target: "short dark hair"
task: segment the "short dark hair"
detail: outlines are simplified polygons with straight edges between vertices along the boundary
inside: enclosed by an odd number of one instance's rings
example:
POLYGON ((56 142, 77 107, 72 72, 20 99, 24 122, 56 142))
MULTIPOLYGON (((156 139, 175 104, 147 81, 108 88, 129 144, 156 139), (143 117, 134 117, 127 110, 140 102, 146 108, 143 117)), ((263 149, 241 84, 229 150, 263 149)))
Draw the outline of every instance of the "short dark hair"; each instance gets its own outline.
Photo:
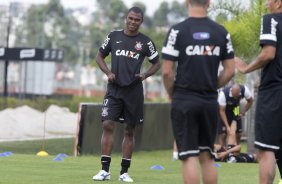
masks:
POLYGON ((140 13, 142 17, 143 20, 144 14, 141 8, 135 6, 131 8, 130 8, 127 13, 128 16, 129 12, 133 11, 135 13, 140 13))
POLYGON ((203 6, 207 4, 208 2, 208 0, 190 0, 190 4, 193 5, 199 5, 203 6))

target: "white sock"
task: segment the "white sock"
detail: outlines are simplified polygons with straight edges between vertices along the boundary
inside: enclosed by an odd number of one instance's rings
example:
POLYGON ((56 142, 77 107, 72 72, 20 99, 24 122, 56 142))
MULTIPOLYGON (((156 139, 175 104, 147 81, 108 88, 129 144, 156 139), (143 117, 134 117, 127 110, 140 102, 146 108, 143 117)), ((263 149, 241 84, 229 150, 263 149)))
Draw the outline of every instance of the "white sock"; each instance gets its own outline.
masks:
POLYGON ((178 152, 175 152, 174 150, 173 155, 173 160, 178 160, 178 152))

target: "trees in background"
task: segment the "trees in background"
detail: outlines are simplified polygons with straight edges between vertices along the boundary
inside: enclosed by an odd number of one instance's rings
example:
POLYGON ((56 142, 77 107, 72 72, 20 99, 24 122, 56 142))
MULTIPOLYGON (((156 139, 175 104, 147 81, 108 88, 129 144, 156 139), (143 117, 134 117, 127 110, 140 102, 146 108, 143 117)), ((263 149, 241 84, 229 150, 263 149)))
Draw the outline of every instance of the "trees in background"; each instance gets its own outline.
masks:
POLYGON ((60 5, 60 0, 50 0, 48 4, 42 5, 32 5, 28 10, 23 20, 25 22, 16 29, 16 40, 15 46, 20 47, 28 47, 51 48, 63 48, 65 52, 65 61, 73 64, 78 60, 79 56, 79 44, 77 44, 85 35, 82 27, 77 21, 74 17, 68 16, 65 15, 65 11, 61 4, 60 5))
MULTIPOLYGON (((15 46, 26 47, 64 48, 65 52, 65 61, 74 64, 83 60, 87 60, 92 61, 95 57, 97 50, 101 44, 107 33, 113 29, 123 28, 124 24, 124 17, 128 9, 122 0, 96 0, 98 8, 90 15, 91 23, 87 25, 81 25, 76 18, 73 17, 73 10, 64 10, 59 0, 50 0, 46 5, 35 5, 31 6, 24 17, 24 23, 16 29, 16 42, 15 46)), ((259 51, 258 41, 260 25, 260 21, 263 10, 262 6, 263 0, 251 1, 248 9, 236 0, 218 0, 218 3, 212 6, 210 10, 212 16, 227 28, 231 34, 235 50, 238 55, 248 58, 252 56, 259 51)), ((144 10, 145 14, 144 22, 142 26, 142 31, 147 33, 157 44, 158 49, 161 49, 164 37, 168 27, 186 18, 188 14, 186 7, 185 2, 174 1, 170 3, 163 1, 151 17, 146 14, 146 5, 141 1, 137 1, 133 4, 140 7, 144 10)))

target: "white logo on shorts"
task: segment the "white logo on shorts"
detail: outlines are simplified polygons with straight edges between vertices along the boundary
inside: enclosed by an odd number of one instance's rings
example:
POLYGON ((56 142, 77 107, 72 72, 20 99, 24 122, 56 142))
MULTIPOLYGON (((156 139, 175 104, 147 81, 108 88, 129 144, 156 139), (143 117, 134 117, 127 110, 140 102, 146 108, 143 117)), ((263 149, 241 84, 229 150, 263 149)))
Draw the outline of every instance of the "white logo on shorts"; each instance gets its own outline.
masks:
POLYGON ((109 108, 105 107, 103 108, 102 109, 102 115, 103 117, 108 116, 108 109, 109 108))

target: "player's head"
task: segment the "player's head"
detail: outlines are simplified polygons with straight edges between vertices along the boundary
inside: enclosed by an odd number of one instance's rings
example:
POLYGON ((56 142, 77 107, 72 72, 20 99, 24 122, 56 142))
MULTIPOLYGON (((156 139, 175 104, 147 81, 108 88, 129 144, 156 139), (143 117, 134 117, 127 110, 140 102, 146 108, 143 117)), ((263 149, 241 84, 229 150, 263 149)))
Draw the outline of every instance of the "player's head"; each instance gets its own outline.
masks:
POLYGON ((278 13, 282 12, 282 0, 267 0, 266 3, 266 5, 270 13, 278 13))
POLYGON ((208 8, 210 3, 210 0, 186 0, 186 3, 188 7, 191 6, 200 6, 206 8, 208 8))
POLYGON ((129 13, 132 12, 139 14, 141 14, 142 20, 143 21, 144 14, 141 8, 137 7, 133 7, 129 9, 127 13, 127 17, 129 13))
POLYGON ((232 97, 237 98, 239 98, 241 93, 241 90, 239 85, 237 84, 233 84, 231 88, 231 91, 232 97))
POLYGON ((143 18, 144 14, 142 10, 138 7, 133 7, 129 9, 126 16, 126 30, 131 33, 135 33, 139 31, 138 30, 143 21, 143 18))

